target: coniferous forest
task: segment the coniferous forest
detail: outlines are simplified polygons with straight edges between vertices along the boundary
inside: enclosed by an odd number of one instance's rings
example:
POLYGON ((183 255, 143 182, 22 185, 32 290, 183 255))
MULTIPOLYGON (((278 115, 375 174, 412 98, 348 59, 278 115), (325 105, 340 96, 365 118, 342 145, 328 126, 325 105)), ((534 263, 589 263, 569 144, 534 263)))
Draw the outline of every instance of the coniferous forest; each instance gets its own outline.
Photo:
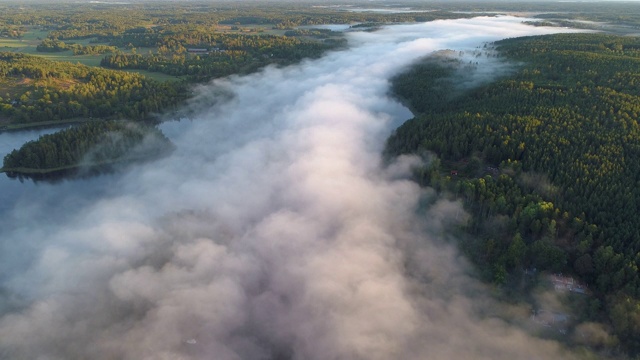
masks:
POLYGON ((387 156, 434 153, 437 158, 415 172, 420 183, 462 200, 473 218, 464 229, 469 235, 461 241, 461 248, 480 268, 486 280, 514 287, 525 272, 545 270, 573 275, 585 281, 593 292, 585 318, 610 322, 621 344, 633 352, 640 351, 640 219, 636 216, 640 202, 640 128, 638 122, 640 111, 640 38, 597 34, 561 34, 503 40, 492 45, 482 56, 498 56, 504 66, 517 63, 517 68, 491 84, 465 90, 456 86, 465 72, 473 71, 474 64, 462 64, 454 59, 429 59, 395 79, 395 93, 410 104, 417 116, 400 127, 388 141, 387 156))
POLYGON ((2 171, 12 175, 41 175, 62 173, 82 167, 89 168, 104 168, 119 162, 128 162, 152 159, 170 152, 174 146, 157 127, 148 125, 122 121, 93 121, 43 136, 36 140, 28 142, 19 149, 14 150, 5 156, 2 171))

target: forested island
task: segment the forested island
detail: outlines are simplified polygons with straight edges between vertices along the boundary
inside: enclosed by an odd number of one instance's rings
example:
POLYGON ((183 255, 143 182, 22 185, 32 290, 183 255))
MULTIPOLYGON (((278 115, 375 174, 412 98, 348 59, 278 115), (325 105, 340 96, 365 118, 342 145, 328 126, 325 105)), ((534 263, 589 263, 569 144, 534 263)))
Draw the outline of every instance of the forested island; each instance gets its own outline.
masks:
POLYGON ((37 178, 50 178, 76 174, 82 169, 86 174, 98 169, 112 169, 115 164, 143 161, 158 158, 171 152, 175 147, 161 131, 151 125, 122 121, 94 121, 69 128, 52 134, 44 135, 36 140, 28 142, 19 149, 12 151, 4 157, 3 166, 0 171, 6 173, 10 176, 23 176, 37 178))
MULTIPOLYGON (((599 34, 561 34, 502 40, 482 50, 482 57, 498 56, 506 64, 520 64, 513 72, 488 85, 468 90, 458 85, 473 67, 453 56, 428 60, 395 79, 394 87, 398 96, 408 102, 417 116, 400 127, 387 142, 386 154, 390 157, 408 153, 437 156, 427 166, 416 170, 416 178, 421 184, 434 187, 447 196, 462 199, 472 217, 460 246, 481 271, 485 279, 515 291, 522 288, 523 275, 547 271, 568 274, 586 282, 593 294, 587 298, 579 316, 588 321, 600 321, 610 324, 621 345, 632 353, 640 352, 640 220, 638 216, 640 169, 640 127, 637 120, 640 110, 640 38, 599 34)), ((614 342, 600 346, 618 346, 614 342)))

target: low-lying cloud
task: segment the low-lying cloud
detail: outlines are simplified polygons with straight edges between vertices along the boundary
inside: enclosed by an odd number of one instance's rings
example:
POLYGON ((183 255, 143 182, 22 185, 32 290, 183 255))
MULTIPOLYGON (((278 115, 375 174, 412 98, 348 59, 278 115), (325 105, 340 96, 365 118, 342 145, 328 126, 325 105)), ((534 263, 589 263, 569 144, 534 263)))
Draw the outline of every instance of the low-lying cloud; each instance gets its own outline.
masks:
POLYGON ((97 200, 87 204, 81 201, 50 202, 47 197, 64 190, 72 194, 74 184, 66 183, 41 188, 42 203, 19 202, 4 218, 15 223, 1 232, 4 242, 31 254, 14 271, 8 268, 0 286, 0 357, 15 359, 544 359, 568 357, 557 343, 533 338, 496 315, 500 306, 491 299, 483 285, 468 275, 472 270, 447 240, 446 226, 466 217, 459 203, 439 199, 407 179, 416 158, 405 157, 382 169, 380 155, 386 136, 411 114, 388 96, 389 79, 417 59, 439 49, 470 50, 486 41, 560 30, 526 26, 510 16, 392 26, 373 33, 348 33, 351 48, 292 67, 267 69, 254 75, 219 80, 200 88, 191 105, 195 113, 190 120, 166 123, 163 129, 178 146, 172 156, 134 169, 122 177, 109 178, 97 200), (220 92, 232 94, 231 98, 218 102, 220 92), (51 222, 46 215, 63 211, 51 222))

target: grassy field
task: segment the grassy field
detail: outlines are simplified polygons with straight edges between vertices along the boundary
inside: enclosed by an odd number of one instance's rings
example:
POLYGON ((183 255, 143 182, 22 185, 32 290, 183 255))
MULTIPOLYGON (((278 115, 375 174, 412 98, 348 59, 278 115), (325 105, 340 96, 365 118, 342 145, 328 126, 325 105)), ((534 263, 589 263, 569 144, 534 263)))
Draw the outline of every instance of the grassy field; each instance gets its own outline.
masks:
POLYGON ((183 76, 174 76, 161 73, 157 72, 153 72, 144 70, 134 70, 122 69, 122 71, 137 73, 160 82, 171 81, 180 81, 185 79, 185 77, 183 76))
POLYGON ((9 51, 4 48, 19 49, 31 47, 35 48, 47 35, 49 32, 40 30, 33 28, 29 28, 29 31, 26 32, 21 39, 0 38, 0 48, 3 51, 9 51))
POLYGON ((273 25, 267 24, 246 24, 242 25, 218 25, 216 29, 217 31, 225 33, 235 33, 249 35, 258 35, 262 34, 267 35, 272 35, 283 36, 286 30, 273 29, 273 25), (233 27, 237 27, 237 30, 231 28, 233 27))
POLYGON ((73 51, 69 50, 61 52, 48 53, 44 52, 38 52, 35 47, 26 47, 17 52, 38 56, 45 58, 49 60, 58 61, 65 61, 75 63, 80 63, 89 66, 99 66, 103 55, 73 55, 73 51))
MULTIPOLYGON (((49 32, 31 28, 21 39, 0 38, 0 51, 25 53, 26 54, 39 56, 56 61, 65 61, 84 64, 90 66, 98 66, 103 55, 88 55, 74 56, 71 50, 57 53, 47 53, 39 52, 35 49, 40 42, 45 38, 49 32)), ((84 45, 89 44, 90 39, 83 39, 85 40, 72 41, 84 45)))
POLYGON ((26 90, 27 84, 25 83, 20 83, 13 78, 9 77, 0 77, 0 96, 4 97, 6 96, 9 98, 15 98, 19 96, 26 90), (9 94, 9 96, 6 95, 9 94))
POLYGON ((26 46, 25 45, 25 43, 20 40, 14 39, 4 38, 0 38, 0 48, 8 48, 15 49, 26 46))
POLYGON ((24 33, 23 40, 32 42, 39 43, 41 40, 46 38, 48 34, 48 31, 39 30, 39 29, 31 27, 28 32, 24 33))

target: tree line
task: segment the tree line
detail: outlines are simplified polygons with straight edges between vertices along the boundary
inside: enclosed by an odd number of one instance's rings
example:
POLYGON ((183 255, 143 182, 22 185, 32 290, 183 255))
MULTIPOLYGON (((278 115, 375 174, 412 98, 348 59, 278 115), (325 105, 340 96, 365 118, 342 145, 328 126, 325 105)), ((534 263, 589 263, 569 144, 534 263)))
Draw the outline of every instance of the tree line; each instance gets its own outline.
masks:
POLYGON ((67 43, 57 40, 45 39, 35 48, 39 52, 61 52, 71 50, 74 55, 92 55, 110 53, 118 51, 118 48, 114 46, 102 45, 90 45, 86 46, 74 43, 67 43))

